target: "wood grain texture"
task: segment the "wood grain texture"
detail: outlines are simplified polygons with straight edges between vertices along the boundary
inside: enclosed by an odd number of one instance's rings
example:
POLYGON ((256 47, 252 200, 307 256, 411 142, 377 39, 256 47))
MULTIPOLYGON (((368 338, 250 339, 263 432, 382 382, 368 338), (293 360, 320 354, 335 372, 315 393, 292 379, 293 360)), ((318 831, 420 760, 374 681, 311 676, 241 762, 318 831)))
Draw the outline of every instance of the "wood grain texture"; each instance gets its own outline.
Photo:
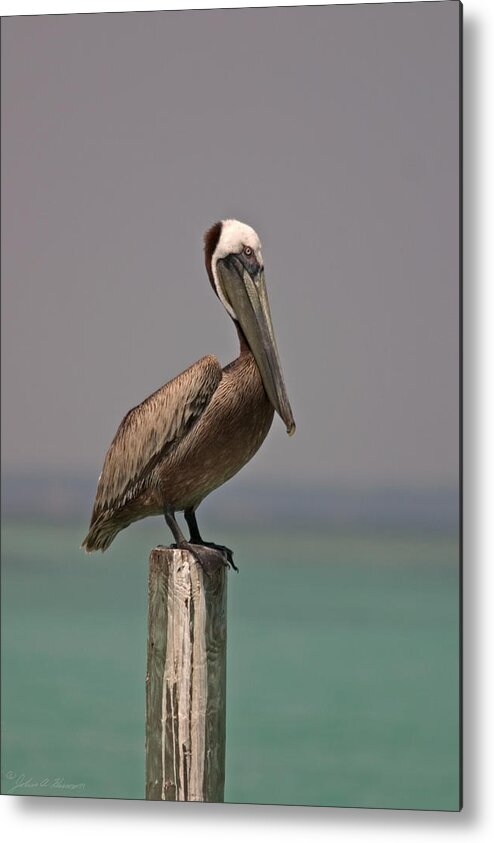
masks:
POLYGON ((222 802, 224 797, 226 690, 226 570, 222 568, 208 576, 188 551, 157 547, 150 554, 149 581, 147 673, 146 680, 146 800, 222 802))

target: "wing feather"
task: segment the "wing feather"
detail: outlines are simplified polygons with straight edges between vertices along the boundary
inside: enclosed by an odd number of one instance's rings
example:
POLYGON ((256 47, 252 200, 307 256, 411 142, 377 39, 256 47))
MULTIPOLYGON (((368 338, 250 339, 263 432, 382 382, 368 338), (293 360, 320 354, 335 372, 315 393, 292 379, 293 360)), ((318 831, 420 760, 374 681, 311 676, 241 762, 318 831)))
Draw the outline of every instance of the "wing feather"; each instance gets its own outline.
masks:
POLYGON ((128 412, 121 423, 107 453, 98 484, 91 522, 92 525, 103 511, 119 507, 135 497, 145 487, 156 464, 166 455, 170 453, 191 429, 207 407, 222 377, 222 370, 219 362, 212 354, 202 358, 128 412))

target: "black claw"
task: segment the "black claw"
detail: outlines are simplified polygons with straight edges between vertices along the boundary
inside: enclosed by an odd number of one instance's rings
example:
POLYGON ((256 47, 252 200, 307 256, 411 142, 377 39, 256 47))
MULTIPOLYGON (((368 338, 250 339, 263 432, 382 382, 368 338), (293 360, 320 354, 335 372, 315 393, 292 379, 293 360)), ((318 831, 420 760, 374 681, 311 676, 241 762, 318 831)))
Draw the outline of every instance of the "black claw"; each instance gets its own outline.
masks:
POLYGON ((229 568, 230 567, 238 573, 238 568, 235 564, 233 560, 233 551, 228 547, 211 542, 204 542, 203 540, 202 544, 203 546, 217 550, 225 555, 227 559, 229 568))
MULTIPOLYGON (((185 509, 184 512, 190 533, 190 543, 196 546, 199 546, 217 551, 225 557, 227 566, 232 568, 238 572, 238 568, 233 561, 233 551, 228 547, 211 542, 207 542, 202 539, 198 526, 196 517, 193 509, 185 509)), ((177 531, 174 534, 175 538, 182 538, 177 531)))
POLYGON ((209 576, 221 567, 230 567, 232 564, 227 555, 221 548, 215 546, 199 545, 185 541, 170 545, 171 548, 184 549, 189 551, 208 576, 209 576))
POLYGON ((231 568, 238 573, 239 572, 239 568, 236 565, 233 560, 233 555, 231 552, 230 556, 227 556, 228 561, 231 568))

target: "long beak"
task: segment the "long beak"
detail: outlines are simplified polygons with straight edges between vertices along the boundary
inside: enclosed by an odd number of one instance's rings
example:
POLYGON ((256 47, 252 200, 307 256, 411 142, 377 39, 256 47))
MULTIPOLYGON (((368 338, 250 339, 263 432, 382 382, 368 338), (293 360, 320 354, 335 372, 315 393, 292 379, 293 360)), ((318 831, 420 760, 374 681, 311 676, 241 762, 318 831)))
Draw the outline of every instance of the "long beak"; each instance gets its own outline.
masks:
POLYGON ((268 396, 273 406, 286 425, 287 433, 291 436, 295 431, 295 423, 286 390, 273 329, 263 270, 258 268, 256 272, 252 274, 247 270, 239 259, 234 256, 217 262, 217 269, 222 290, 235 314, 246 337, 259 369, 268 396))

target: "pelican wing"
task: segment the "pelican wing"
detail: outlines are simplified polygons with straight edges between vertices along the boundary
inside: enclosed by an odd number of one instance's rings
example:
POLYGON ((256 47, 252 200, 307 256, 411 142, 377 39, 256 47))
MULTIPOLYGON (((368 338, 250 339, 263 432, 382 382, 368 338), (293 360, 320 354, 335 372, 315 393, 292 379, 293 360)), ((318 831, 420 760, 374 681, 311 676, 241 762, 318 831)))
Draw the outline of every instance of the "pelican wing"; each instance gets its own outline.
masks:
POLYGON ((144 487, 154 467, 162 457, 170 453, 191 429, 207 407, 222 377, 222 370, 218 360, 210 354, 202 358, 128 412, 122 421, 107 453, 98 484, 91 522, 92 525, 103 511, 119 507, 135 497, 144 487))

